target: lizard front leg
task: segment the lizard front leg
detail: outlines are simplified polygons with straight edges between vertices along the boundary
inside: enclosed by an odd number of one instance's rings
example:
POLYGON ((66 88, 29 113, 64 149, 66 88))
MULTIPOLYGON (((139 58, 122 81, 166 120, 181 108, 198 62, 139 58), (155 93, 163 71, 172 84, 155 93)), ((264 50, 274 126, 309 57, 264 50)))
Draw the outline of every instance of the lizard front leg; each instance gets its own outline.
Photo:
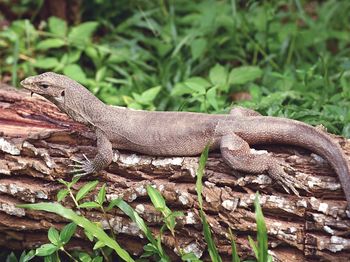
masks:
POLYGON ((295 189, 294 185, 300 188, 305 189, 305 187, 298 182, 295 178, 286 173, 285 168, 281 164, 281 163, 272 157, 267 155, 260 155, 252 154, 248 143, 238 136, 234 134, 230 134, 222 137, 221 139, 220 146, 221 154, 224 160, 229 166, 235 170, 244 172, 257 174, 266 172, 270 177, 278 182, 289 194, 289 189, 293 191, 297 196, 299 192, 295 189))
POLYGON ((75 167, 77 168, 71 172, 77 173, 77 175, 82 176, 100 171, 107 167, 112 161, 113 155, 112 145, 111 143, 103 131, 97 128, 96 130, 97 146, 97 153, 93 160, 90 160, 84 156, 86 158, 83 160, 73 160, 78 163, 74 165, 71 166, 75 167))

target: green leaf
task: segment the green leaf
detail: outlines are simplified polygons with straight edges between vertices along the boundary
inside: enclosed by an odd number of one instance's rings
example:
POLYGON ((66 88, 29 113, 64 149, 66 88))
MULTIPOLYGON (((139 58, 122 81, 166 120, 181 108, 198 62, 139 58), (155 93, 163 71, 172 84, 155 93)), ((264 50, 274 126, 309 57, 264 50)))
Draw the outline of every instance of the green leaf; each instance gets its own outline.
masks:
POLYGON ((42 58, 38 57, 33 64, 33 66, 38 68, 45 69, 51 69, 55 67, 59 64, 59 62, 57 58, 48 57, 42 58))
POLYGON ((267 262, 269 254, 268 253, 268 245, 267 230, 264 218, 261 207, 259 201, 259 194, 257 191, 254 203, 257 227, 257 237, 258 247, 259 257, 259 261, 263 262, 267 262))
POLYGON ((99 249, 105 246, 105 243, 102 241, 97 241, 94 246, 93 249, 94 250, 99 249))
POLYGON ((67 189, 61 189, 57 194, 57 201, 60 202, 69 194, 69 190, 67 189))
POLYGON ((206 92, 206 88, 211 86, 211 85, 208 81, 203 78, 199 77, 194 77, 185 81, 184 84, 190 88, 193 91, 204 95, 206 92))
POLYGON ((94 257, 92 261, 93 262, 103 262, 103 257, 99 256, 98 257, 94 257))
POLYGON ((206 163, 208 158, 209 148, 209 144, 207 144, 202 153, 200 157, 199 164, 196 175, 197 176, 196 183, 196 188, 198 201, 200 209, 199 211, 203 227, 203 231, 206 242, 208 246, 208 251, 212 261, 218 262, 222 261, 221 257, 220 257, 212 237, 211 231, 204 212, 203 209, 203 205, 202 192, 203 188, 202 181, 203 176, 206 163))
POLYGON ((255 242, 249 235, 248 237, 249 243, 254 253, 257 260, 260 261, 259 258, 259 252, 255 242))
POLYGON ((63 37, 66 35, 67 31, 67 23, 63 20, 59 18, 55 17, 50 17, 48 21, 49 29, 49 31, 55 35, 62 37, 63 37))
POLYGON ((194 60, 200 58, 204 53, 206 49, 207 45, 207 40, 203 38, 199 38, 194 40, 191 42, 191 51, 192 57, 194 60))
POLYGON ((60 239, 59 233, 55 228, 51 227, 50 228, 48 232, 48 238, 52 244, 53 244, 57 246, 59 245, 60 239))
POLYGON ((95 208, 99 208, 102 206, 98 203, 94 202, 85 202, 81 204, 79 204, 79 208, 88 208, 86 209, 95 208))
POLYGON ((85 197, 88 193, 96 187, 99 181, 95 180, 97 181, 91 181, 87 183, 82 187, 80 189, 76 195, 76 201, 78 201, 85 197))
POLYGON ((61 39, 55 38, 51 38, 42 41, 38 43, 37 48, 37 49, 41 50, 45 50, 53 48, 57 48, 61 47, 65 45, 65 41, 61 39))
POLYGON ((218 64, 215 65, 215 66, 211 68, 209 74, 209 78, 212 84, 217 85, 223 86, 224 85, 227 83, 227 79, 228 75, 227 70, 222 65, 218 64))
POLYGON ((155 208, 159 211, 164 211, 166 208, 165 200, 164 199, 161 194, 160 194, 158 190, 149 185, 147 185, 147 192, 155 208))
POLYGON ((93 234, 90 232, 86 230, 84 230, 84 233, 88 239, 92 242, 94 238, 93 234))
POLYGON ((107 68, 105 67, 101 67, 97 72, 95 78, 96 82, 101 82, 105 79, 107 68))
POLYGON ((68 39, 71 43, 79 46, 84 45, 90 42, 91 41, 91 37, 94 32, 97 28, 98 24, 97 22, 86 22, 79 24, 79 25, 72 28, 68 35, 68 39))
POLYGON ((219 107, 217 101, 217 96, 216 94, 217 86, 215 86, 211 88, 207 91, 206 96, 207 100, 212 107, 216 110, 219 110, 219 107))
POLYGON ((253 81, 262 76, 262 71, 259 67, 255 66, 243 66, 236 68, 232 69, 229 75, 229 83, 232 84, 236 85, 243 84, 253 81))
POLYGON ((106 184, 103 184, 103 185, 99 191, 97 198, 97 202, 101 205, 104 203, 106 195, 106 184))
POLYGON ((61 230, 60 236, 61 242, 65 243, 64 244, 69 242, 69 241, 75 232, 76 230, 77 225, 73 222, 72 222, 68 224, 61 230))
POLYGON ((47 256, 52 254, 59 249, 58 248, 58 247, 53 244, 49 243, 50 244, 45 244, 36 249, 36 251, 35 255, 38 256, 47 256))
MULTIPOLYGON (((152 234, 151 230, 149 229, 144 221, 139 215, 137 212, 132 209, 130 205, 125 202, 125 201, 121 199, 117 199, 120 200, 115 202, 119 209, 120 209, 127 215, 131 218, 133 222, 137 224, 138 228, 142 231, 153 246, 153 247, 157 245, 157 243, 155 239, 152 234)), ((159 250, 162 255, 163 253, 163 249, 159 250)))
POLYGON ((197 262, 201 261, 201 259, 200 261, 192 251, 191 253, 189 253, 185 254, 181 257, 182 261, 192 261, 197 262))
POLYGON ((161 86, 158 86, 148 89, 141 94, 142 95, 137 98, 135 96, 136 101, 143 104, 148 104, 152 102, 156 97, 160 91, 161 90, 161 86))
POLYGON ((91 262, 92 260, 90 256, 88 256, 90 255, 84 252, 80 252, 79 255, 79 260, 82 262, 91 262))
POLYGON ((235 243, 233 234, 231 230, 231 228, 229 228, 229 232, 231 243, 231 254, 232 252, 231 258, 232 256, 231 261, 234 262, 240 262, 240 259, 237 252, 236 243, 235 243))
POLYGON ((196 188, 199 205, 202 210, 203 204, 202 194, 203 186, 202 179, 204 174, 205 166, 208 158, 209 150, 209 143, 204 149, 200 157, 199 164, 196 174, 197 179, 196 180, 196 188))
POLYGON ((203 209, 199 209, 201 220, 202 221, 204 237, 208 246, 208 251, 212 261, 215 262, 221 262, 222 260, 215 245, 210 228, 210 227, 206 219, 203 209))
POLYGON ((63 70, 63 73, 67 76, 83 84, 86 83, 87 79, 86 75, 79 65, 75 64, 69 64, 71 65, 67 65, 63 70))
POLYGON ((33 257, 34 259, 36 251, 35 250, 31 250, 27 253, 27 255, 25 251, 22 252, 19 262, 25 262, 30 261, 33 257))
POLYGON ((126 261, 134 261, 126 251, 120 247, 118 243, 107 235, 102 229, 95 224, 91 222, 87 219, 83 217, 78 215, 72 210, 64 207, 60 204, 56 203, 38 203, 36 204, 31 204, 17 205, 17 207, 22 208, 26 208, 34 210, 39 210, 54 213, 59 215, 67 219, 72 221, 81 227, 90 232, 99 240, 103 241, 107 246, 115 250, 119 257, 126 261))
POLYGON ((16 255, 12 252, 11 251, 10 255, 7 256, 6 261, 7 262, 18 262, 16 255))
POLYGON ((118 205, 121 200, 122 202, 122 199, 120 198, 116 199, 113 199, 112 202, 111 200, 107 208, 106 207, 106 211, 110 211, 113 207, 118 205))

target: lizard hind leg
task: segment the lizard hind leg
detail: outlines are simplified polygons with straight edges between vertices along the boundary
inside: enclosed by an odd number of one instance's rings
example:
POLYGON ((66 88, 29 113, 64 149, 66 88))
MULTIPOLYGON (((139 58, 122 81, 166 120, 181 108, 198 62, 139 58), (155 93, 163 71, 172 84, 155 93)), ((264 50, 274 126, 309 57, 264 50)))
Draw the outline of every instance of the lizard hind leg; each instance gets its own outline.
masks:
POLYGON ((291 190, 294 194, 299 195, 298 191, 296 190, 294 186, 306 190, 305 186, 304 186, 292 176, 288 174, 285 170, 284 166, 278 161, 272 157, 265 154, 261 155, 253 154, 250 149, 249 144, 240 137, 235 134, 230 134, 222 137, 221 139, 220 146, 221 154, 225 162, 233 169, 241 172, 258 174, 261 173, 266 173, 274 180, 279 183, 289 194, 291 190))

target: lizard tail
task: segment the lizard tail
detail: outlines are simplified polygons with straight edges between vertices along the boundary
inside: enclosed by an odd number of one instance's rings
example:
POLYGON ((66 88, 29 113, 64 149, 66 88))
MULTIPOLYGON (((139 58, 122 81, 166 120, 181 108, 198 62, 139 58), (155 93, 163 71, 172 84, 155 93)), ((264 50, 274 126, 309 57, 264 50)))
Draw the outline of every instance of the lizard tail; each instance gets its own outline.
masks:
MULTIPOLYGON (((348 158, 343 151, 339 144, 329 135, 324 131, 299 121, 282 118, 268 117, 255 117, 258 118, 259 128, 256 128, 257 131, 250 130, 247 137, 244 135, 241 137, 249 143, 249 141, 261 143, 274 143, 296 145, 312 151, 326 159, 338 175, 344 193, 347 201, 348 209, 350 212, 350 164, 348 158), (260 142, 255 139, 259 136, 261 137, 260 142)), ((257 122, 252 119, 255 123, 257 122)))

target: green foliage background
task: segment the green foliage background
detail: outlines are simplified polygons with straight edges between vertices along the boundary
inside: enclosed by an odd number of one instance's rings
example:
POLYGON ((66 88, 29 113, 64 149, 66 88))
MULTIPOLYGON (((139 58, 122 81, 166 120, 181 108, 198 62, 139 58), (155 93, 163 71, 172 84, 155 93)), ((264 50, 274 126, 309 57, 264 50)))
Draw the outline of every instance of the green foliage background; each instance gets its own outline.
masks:
MULTIPOLYGON (((214 1, 210 0, 196 1, 177 0, 169 1, 107 1, 83 1, 82 12, 83 23, 69 27, 65 21, 53 17, 34 26, 30 20, 18 20, 0 31, 0 76, 11 76, 13 85, 18 85, 19 80, 27 76, 46 71, 53 71, 65 74, 82 83, 106 103, 150 110, 180 110, 216 113, 226 112, 234 103, 252 108, 266 115, 289 117, 313 124, 323 124, 331 132, 350 137, 350 57, 349 53, 350 1, 327 0, 323 1, 278 0, 272 1, 214 1), (250 93, 251 100, 237 102, 231 98, 238 92, 250 93)), ((28 2, 21 0, 21 9, 33 8, 28 2)))

